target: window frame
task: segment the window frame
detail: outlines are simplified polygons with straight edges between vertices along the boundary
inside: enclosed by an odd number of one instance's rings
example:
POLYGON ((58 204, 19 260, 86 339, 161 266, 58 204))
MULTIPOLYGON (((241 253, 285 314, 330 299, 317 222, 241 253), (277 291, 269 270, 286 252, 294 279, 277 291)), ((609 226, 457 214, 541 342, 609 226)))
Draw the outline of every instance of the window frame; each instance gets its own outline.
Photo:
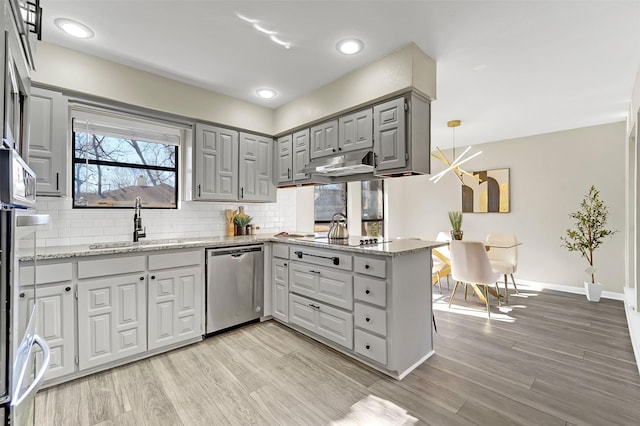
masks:
POLYGON ((72 209, 129 209, 133 207, 135 200, 131 200, 131 205, 126 204, 118 205, 82 205, 76 204, 76 165, 81 164, 99 166, 118 167, 132 169, 160 171, 174 173, 175 178, 173 195, 174 201, 174 206, 142 206, 146 209, 174 210, 179 208, 179 198, 181 178, 180 173, 180 148, 184 141, 184 131, 179 131, 180 135, 177 143, 173 143, 140 139, 141 140, 110 135, 103 135, 99 133, 88 133, 92 135, 96 135, 124 140, 135 140, 146 143, 155 143, 167 146, 174 146, 174 167, 151 165, 140 163, 132 163, 94 159, 76 157, 76 132, 74 128, 74 114, 84 114, 88 113, 103 117, 115 116, 125 120, 142 123, 143 128, 145 125, 175 127, 169 124, 133 113, 88 109, 73 106, 70 110, 71 122, 71 189, 72 209))
POLYGON ((365 231, 365 223, 381 222, 381 231, 377 237, 384 237, 385 233, 385 223, 384 225, 385 217, 384 213, 385 209, 384 183, 384 179, 374 181, 380 182, 381 199, 381 209, 382 213, 380 218, 373 219, 365 218, 363 214, 364 210, 362 207, 363 203, 364 193, 363 186, 364 182, 372 182, 373 180, 362 181, 360 186, 361 190, 361 211, 360 215, 361 221, 361 235, 368 236, 365 231))
MULTIPOLYGON (((318 229, 318 225, 325 226, 329 226, 332 220, 333 219, 325 220, 316 220, 316 204, 315 195, 316 187, 320 186, 333 185, 344 185, 344 214, 348 219, 348 198, 349 194, 348 190, 348 186, 346 182, 340 183, 334 183, 322 184, 314 185, 314 232, 320 232, 323 230, 318 229)), ((333 214, 338 213, 337 211, 333 214)))

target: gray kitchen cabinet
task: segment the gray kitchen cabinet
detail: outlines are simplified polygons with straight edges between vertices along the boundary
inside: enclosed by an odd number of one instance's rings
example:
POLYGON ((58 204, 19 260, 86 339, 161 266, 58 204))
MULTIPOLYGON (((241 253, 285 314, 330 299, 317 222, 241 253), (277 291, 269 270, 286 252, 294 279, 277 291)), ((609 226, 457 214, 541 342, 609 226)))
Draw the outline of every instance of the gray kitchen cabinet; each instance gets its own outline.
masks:
POLYGON ((343 116, 339 117, 338 132, 338 147, 339 151, 346 152, 360 149, 373 148, 373 122, 372 109, 368 108, 343 116))
POLYGON ((289 282, 289 276, 288 259, 276 258, 274 257, 272 261, 272 272, 273 276, 272 280, 273 284, 272 301, 272 313, 273 317, 283 322, 288 323, 288 304, 289 282))
POLYGON ((397 98, 374 106, 373 111, 374 133, 374 152, 376 156, 376 172, 401 168, 405 167, 407 159, 406 139, 405 128, 406 123, 405 110, 405 102, 404 98, 397 98))
POLYGON ((290 322, 349 349, 353 349, 353 315, 349 312, 335 308, 327 304, 295 294, 291 294, 289 300, 290 322))
POLYGON ((125 275, 106 278, 86 280, 78 284, 78 339, 79 371, 84 370, 147 351, 146 281, 144 272, 125 275))
POLYGON ((148 349, 152 350, 202 336, 204 312, 203 255, 201 250, 151 254, 148 258, 149 265, 148 308, 148 349))
POLYGON ((238 158, 239 152, 237 131, 200 123, 195 124, 195 141, 194 154, 195 158, 194 175, 194 200, 238 200, 238 158))
POLYGON ((28 163, 37 175, 37 195, 64 196, 66 187, 66 172, 65 161, 67 149, 68 119, 68 107, 67 98, 59 92, 33 87, 29 98, 30 106, 30 132, 28 154, 28 163))
POLYGON ((290 288, 293 292, 328 303, 338 307, 351 310, 353 306, 353 281, 351 272, 336 271, 331 268, 323 267, 297 262, 292 262, 290 269, 290 288))
POLYGON ((293 139, 293 135, 287 135, 277 139, 277 184, 285 184, 293 181, 293 156, 292 151, 293 147, 292 143, 293 139))
POLYGON ((305 129, 292 134, 293 156, 293 181, 296 182, 308 181, 310 179, 310 175, 301 171, 309 162, 309 129, 305 129))
POLYGON ((310 158, 312 159, 334 154, 338 152, 340 149, 338 145, 338 120, 334 119, 314 126, 310 128, 310 158))
POLYGON ((251 201, 276 202, 276 188, 273 177, 273 161, 272 148, 273 142, 272 138, 241 132, 239 135, 239 157, 240 161, 239 170, 239 201, 251 201))

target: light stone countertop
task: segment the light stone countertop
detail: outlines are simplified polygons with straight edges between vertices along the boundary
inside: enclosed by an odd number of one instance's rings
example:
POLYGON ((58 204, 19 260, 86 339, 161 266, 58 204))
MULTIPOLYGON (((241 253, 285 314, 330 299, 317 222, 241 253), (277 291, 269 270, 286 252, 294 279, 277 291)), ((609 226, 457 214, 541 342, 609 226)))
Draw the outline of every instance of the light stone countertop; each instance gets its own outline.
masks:
MULTIPOLYGON (((426 240, 405 238, 392 240, 386 243, 363 247, 321 243, 308 239, 301 239, 289 237, 277 237, 272 234, 260 234, 256 235, 228 237, 183 238, 152 240, 145 240, 135 243, 129 241, 48 247, 39 247, 37 251, 36 260, 45 260, 71 258, 115 254, 147 252, 162 250, 193 248, 210 248, 272 242, 346 251, 356 253, 392 257, 414 253, 445 245, 446 243, 426 240)), ((33 254, 20 253, 19 261, 33 261, 33 254)))

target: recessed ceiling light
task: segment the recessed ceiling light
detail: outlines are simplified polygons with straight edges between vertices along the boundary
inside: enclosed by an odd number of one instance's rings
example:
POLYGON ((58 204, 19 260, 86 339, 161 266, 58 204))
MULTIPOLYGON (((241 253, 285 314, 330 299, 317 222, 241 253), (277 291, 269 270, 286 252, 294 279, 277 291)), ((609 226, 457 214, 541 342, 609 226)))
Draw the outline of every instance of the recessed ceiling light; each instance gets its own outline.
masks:
POLYGON ((82 39, 88 39, 94 37, 94 32, 90 28, 83 24, 79 22, 64 18, 58 18, 54 20, 55 25, 66 33, 74 37, 82 39))
POLYGON ((358 39, 350 38, 352 39, 345 39, 340 41, 336 46, 339 52, 347 55, 351 55, 355 54, 359 52, 363 49, 364 45, 362 41, 358 39))
POLYGON ((267 88, 261 88, 263 89, 258 89, 256 92, 258 96, 264 99, 270 99, 276 96, 277 92, 275 90, 267 88))

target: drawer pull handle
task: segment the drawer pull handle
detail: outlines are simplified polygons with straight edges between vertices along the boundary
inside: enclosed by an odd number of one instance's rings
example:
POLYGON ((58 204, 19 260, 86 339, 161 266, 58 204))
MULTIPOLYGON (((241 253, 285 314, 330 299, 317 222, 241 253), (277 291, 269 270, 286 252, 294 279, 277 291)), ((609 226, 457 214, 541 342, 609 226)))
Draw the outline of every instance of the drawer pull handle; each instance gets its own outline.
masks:
POLYGON ((366 347, 365 348, 368 350, 370 349, 370 345, 368 344, 364 346, 366 347))
POLYGON ((365 320, 366 322, 370 322, 370 318, 368 317, 366 317, 365 320))
POLYGON ((368 288, 365 292, 365 294, 369 295, 370 294, 370 290, 368 288))
POLYGON ((309 304, 309 306, 316 309, 320 309, 320 306, 312 304, 309 304))
POLYGON ((310 270, 310 273, 318 274, 318 275, 322 272, 314 270, 310 270))
POLYGON ((305 253, 301 251, 295 251, 294 254, 300 259, 302 259, 304 255, 314 257, 328 259, 332 261, 334 265, 339 265, 340 263, 340 258, 338 257, 333 257, 318 255, 307 253, 305 253))
POLYGON ((368 264, 366 264, 365 267, 365 269, 370 269, 370 265, 368 264))

